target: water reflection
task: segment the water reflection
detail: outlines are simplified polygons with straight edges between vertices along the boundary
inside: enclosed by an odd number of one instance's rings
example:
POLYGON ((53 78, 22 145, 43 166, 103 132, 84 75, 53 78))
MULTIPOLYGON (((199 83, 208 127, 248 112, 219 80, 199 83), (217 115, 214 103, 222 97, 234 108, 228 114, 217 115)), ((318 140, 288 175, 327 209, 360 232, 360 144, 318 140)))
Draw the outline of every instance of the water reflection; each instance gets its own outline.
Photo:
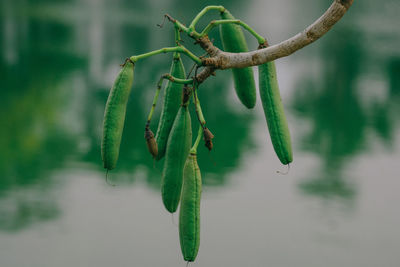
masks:
POLYGON ((321 78, 314 81, 304 82, 297 92, 292 105, 300 117, 310 119, 312 124, 311 131, 302 140, 303 149, 319 154, 322 161, 322 171, 318 176, 301 184, 301 189, 310 194, 320 195, 324 197, 337 196, 348 198, 353 197, 355 192, 353 188, 346 183, 346 179, 341 172, 351 156, 364 148, 366 140, 365 129, 367 125, 367 115, 363 109, 356 91, 355 80, 360 73, 360 64, 364 54, 362 46, 361 38, 348 38, 356 34, 360 35, 350 30, 342 29, 340 38, 330 38, 329 45, 323 53, 321 78))
MULTIPOLYGON (((37 222, 53 219, 61 213, 57 204, 57 196, 52 195, 55 189, 54 172, 67 169, 67 163, 86 162, 99 172, 99 178, 104 178, 100 155, 100 142, 103 113, 110 85, 124 57, 173 44, 172 26, 161 30, 154 26, 161 18, 159 14, 138 14, 142 20, 131 19, 126 10, 136 15, 138 6, 147 6, 147 1, 120 1, 125 9, 109 11, 116 16, 110 17, 107 11, 112 3, 87 1, 5 1, 0 29, 6 29, 1 36, 0 48, 3 53, 0 59, 0 71, 2 79, 2 87, 0 93, 0 122, 2 126, 0 133, 0 224, 0 230, 18 230, 37 222), (146 23, 151 18, 155 23, 146 23)), ((249 127, 252 118, 235 110, 229 105, 230 79, 222 74, 204 84, 199 95, 203 100, 204 112, 209 126, 215 134, 215 151, 208 155, 205 148, 200 152, 199 159, 206 185, 224 185, 228 173, 240 166, 240 152, 250 146, 249 127)), ((143 130, 156 82, 161 74, 169 70, 169 55, 144 61, 135 68, 135 83, 129 104, 118 166, 111 174, 111 178, 117 185, 132 184, 142 176, 151 188, 159 190, 162 162, 154 164, 147 151, 143 136, 143 130)), ((183 1, 176 1, 174 13, 192 15, 184 12, 183 1)), ((193 7, 193 14, 203 7, 205 3, 198 3, 198 7, 193 7)), ((159 113, 159 109, 153 124, 155 130, 159 113)), ((229 1, 229 6, 233 6, 234 2, 229 1)))
POLYGON ((357 192, 356 187, 351 181, 351 172, 346 172, 346 169, 351 169, 352 160, 363 151, 368 151, 374 143, 373 136, 379 136, 388 149, 394 143, 395 109, 397 109, 399 85, 399 62, 390 55, 380 55, 385 59, 381 62, 374 60, 373 54, 366 45, 365 36, 366 32, 357 30, 349 23, 335 28, 335 35, 328 35, 321 41, 322 47, 320 58, 318 75, 311 78, 304 78, 298 82, 299 86, 292 100, 292 106, 299 118, 310 123, 312 129, 301 138, 301 145, 303 150, 315 153, 321 161, 319 170, 312 170, 309 175, 311 177, 300 183, 299 187, 305 194, 327 198, 353 199, 357 192), (370 76, 382 73, 373 73, 377 69, 388 71, 383 74, 384 79, 388 78, 389 90, 380 84, 371 83, 370 76), (373 95, 372 100, 364 95, 373 95))
MULTIPOLYGON (((5 55, 1 57, 0 66, 2 81, 2 87, 0 93, 0 122, 2 126, 0 133, 0 229, 7 230, 17 230, 25 227, 36 221, 48 220, 57 216, 59 212, 55 199, 51 192, 53 184, 51 177, 51 172, 62 167, 68 156, 75 151, 77 142, 76 137, 71 135, 64 122, 64 111, 69 102, 65 100, 66 88, 63 83, 67 80, 68 74, 79 67, 84 66, 84 61, 78 56, 63 49, 63 44, 72 38, 71 33, 68 28, 56 23, 49 23, 34 19, 29 19, 29 25, 22 23, 14 24, 18 14, 10 14, 6 15, 0 23, 0 28, 12 27, 13 31, 12 36, 5 31, 2 40, 3 46, 14 45, 10 47, 2 47, 2 51, 9 50, 12 57, 5 55)), ((10 5, 11 9, 16 6, 10 5)))
POLYGON ((389 58, 387 65, 387 69, 389 82, 390 94, 393 98, 399 98, 400 92, 400 58, 389 58))

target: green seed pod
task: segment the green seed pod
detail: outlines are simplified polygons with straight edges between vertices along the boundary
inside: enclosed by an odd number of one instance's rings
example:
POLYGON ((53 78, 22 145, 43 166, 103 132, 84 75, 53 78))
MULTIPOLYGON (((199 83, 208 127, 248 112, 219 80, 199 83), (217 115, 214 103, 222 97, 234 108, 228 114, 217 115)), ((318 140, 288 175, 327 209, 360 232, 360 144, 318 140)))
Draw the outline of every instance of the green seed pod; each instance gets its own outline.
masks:
POLYGON ((179 222, 179 232, 181 249, 185 261, 194 261, 198 252, 200 241, 200 204, 202 183, 200 170, 197 162, 197 158, 196 154, 190 154, 187 159, 184 169, 183 180, 183 185, 180 209, 179 222))
MULTIPOLYGON (((234 85, 236 93, 241 102, 248 108, 250 109, 254 107, 256 103, 256 88, 255 84, 253 71, 251 67, 247 67, 245 68, 233 68, 232 71, 234 79, 234 85)), ((220 34, 224 50, 228 52, 232 52, 236 53, 241 52, 247 52, 248 50, 247 44, 242 30, 239 25, 231 24, 222 24, 220 27, 220 34)), ((235 19, 230 12, 226 10, 221 13, 221 19, 235 19)))
POLYGON ((261 65, 258 67, 259 71, 259 85, 260 95, 272 143, 277 156, 284 165, 288 164, 293 161, 290 135, 288 125, 284 112, 284 110, 279 91, 276 73, 275 63, 272 61, 261 65))
MULTIPOLYGON (((181 101, 181 97, 183 85, 175 83, 168 81, 164 94, 164 100, 161 115, 156 134, 156 140, 158 147, 158 153, 155 160, 159 160, 164 157, 167 145, 168 137, 170 132, 180 105, 181 101)), ((183 64, 179 54, 175 54, 174 57, 170 72, 171 75, 177 78, 185 78, 185 72, 183 64)))
POLYGON ((101 149, 103 164, 104 168, 111 170, 115 168, 118 158, 125 117, 126 108, 132 85, 134 76, 134 65, 130 60, 126 60, 114 83, 107 100, 104 116, 103 127, 103 135, 101 149))
POLYGON ((192 139, 191 122, 189 111, 187 106, 181 106, 175 119, 170 133, 168 139, 166 152, 164 165, 162 175, 162 182, 161 186, 162 190, 162 197, 165 208, 172 213, 176 211, 180 199, 183 177, 183 169, 190 150, 191 143, 192 139))

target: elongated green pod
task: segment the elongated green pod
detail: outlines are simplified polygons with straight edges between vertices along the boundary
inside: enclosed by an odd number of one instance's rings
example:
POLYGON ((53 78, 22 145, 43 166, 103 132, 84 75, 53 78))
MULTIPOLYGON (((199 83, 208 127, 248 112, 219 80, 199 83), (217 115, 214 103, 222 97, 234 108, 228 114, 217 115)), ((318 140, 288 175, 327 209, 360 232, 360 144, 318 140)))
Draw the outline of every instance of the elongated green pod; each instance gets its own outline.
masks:
POLYGON ((183 174, 183 184, 179 218, 179 231, 181 250, 185 261, 194 261, 198 252, 200 241, 200 205, 202 186, 201 175, 199 167, 197 163, 197 155, 190 153, 186 161, 183 174))
POLYGON ((106 105, 103 124, 103 133, 101 151, 104 168, 108 170, 114 169, 118 160, 120 145, 124 124, 126 108, 132 85, 134 76, 134 64, 129 60, 127 60, 118 75, 110 91, 106 105))
MULTIPOLYGON (((255 84, 253 71, 251 67, 247 67, 245 68, 233 68, 232 70, 234 81, 234 85, 236 93, 241 102, 248 108, 250 109, 254 107, 256 103, 256 88, 255 84)), ((231 24, 222 24, 220 27, 220 34, 224 50, 228 52, 232 52, 236 53, 241 52, 247 52, 248 50, 247 44, 242 30, 239 25, 231 24)), ((235 19, 230 12, 226 10, 221 13, 221 19, 235 19)))
POLYGON ((165 208, 172 213, 176 211, 180 199, 182 186, 184 165, 189 153, 192 139, 191 120, 188 108, 186 105, 180 107, 175 119, 170 133, 168 139, 164 165, 162 175, 161 190, 162 188, 162 198, 165 208))
MULTIPOLYGON (((161 115, 156 134, 156 140, 158 148, 158 153, 156 157, 155 157, 157 161, 164 157, 167 145, 168 137, 170 132, 180 105, 182 92, 183 84, 175 83, 168 81, 164 94, 164 100, 161 115)), ((185 72, 183 64, 181 59, 179 53, 175 53, 174 57, 170 72, 171 75, 177 78, 185 79, 185 72)))
POLYGON ((261 65, 258 67, 259 71, 259 85, 260 95, 271 139, 275 152, 280 160, 285 165, 293 161, 290 135, 288 125, 284 112, 284 110, 280 95, 276 72, 275 63, 272 61, 261 65))

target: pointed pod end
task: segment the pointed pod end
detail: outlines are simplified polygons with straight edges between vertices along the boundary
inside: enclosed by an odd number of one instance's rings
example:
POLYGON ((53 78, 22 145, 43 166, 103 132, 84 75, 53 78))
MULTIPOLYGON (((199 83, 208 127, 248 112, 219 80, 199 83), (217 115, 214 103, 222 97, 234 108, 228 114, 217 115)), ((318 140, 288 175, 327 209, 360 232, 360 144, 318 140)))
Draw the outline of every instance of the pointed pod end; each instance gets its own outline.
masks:
POLYGON ((169 213, 173 214, 175 213, 177 209, 177 205, 174 205, 170 203, 167 204, 166 201, 165 202, 163 198, 163 202, 164 206, 169 213))

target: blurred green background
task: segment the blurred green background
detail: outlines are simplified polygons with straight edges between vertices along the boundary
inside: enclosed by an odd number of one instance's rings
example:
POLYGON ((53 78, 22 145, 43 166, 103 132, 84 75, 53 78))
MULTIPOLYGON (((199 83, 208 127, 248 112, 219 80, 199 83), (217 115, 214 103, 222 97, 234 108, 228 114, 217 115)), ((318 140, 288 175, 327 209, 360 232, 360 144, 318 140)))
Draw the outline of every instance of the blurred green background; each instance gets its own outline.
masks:
MULTIPOLYGON (((168 23, 161 29, 156 26, 167 13, 187 24, 207 4, 221 4, 275 44, 302 30, 324 12, 332 1, 256 0, 240 1, 48 0, 1 0, 0 9, 0 267, 42 266, 185 266, 180 252, 177 228, 161 204, 160 189, 162 162, 152 163, 142 134, 158 77, 169 70, 171 55, 162 55, 137 63, 117 168, 110 173, 110 180, 118 186, 112 187, 106 184, 100 156, 100 143, 103 113, 109 90, 124 58, 173 44, 173 27, 168 23)), ((294 161, 287 176, 275 173, 285 170, 273 152, 260 102, 250 111, 244 108, 235 97, 230 71, 220 71, 202 85, 199 94, 208 126, 215 133, 214 149, 210 154, 201 144, 199 160, 204 186, 203 190, 200 252, 194 266, 375 266, 396 267, 400 265, 399 163, 400 43, 399 24, 400 4, 398 0, 356 1, 344 18, 322 39, 289 57, 277 60, 277 71, 294 147, 294 161)), ((199 29, 219 15, 212 11, 199 24, 199 29)), ((203 53, 186 38, 184 44, 198 55, 203 53)), ((211 35, 216 45, 220 46, 218 30, 214 30, 211 35)), ((159 104, 152 126, 154 132, 161 108, 159 104)), ((248 35, 251 50, 258 45, 248 35)), ((187 70, 192 63, 185 59, 187 70)))

